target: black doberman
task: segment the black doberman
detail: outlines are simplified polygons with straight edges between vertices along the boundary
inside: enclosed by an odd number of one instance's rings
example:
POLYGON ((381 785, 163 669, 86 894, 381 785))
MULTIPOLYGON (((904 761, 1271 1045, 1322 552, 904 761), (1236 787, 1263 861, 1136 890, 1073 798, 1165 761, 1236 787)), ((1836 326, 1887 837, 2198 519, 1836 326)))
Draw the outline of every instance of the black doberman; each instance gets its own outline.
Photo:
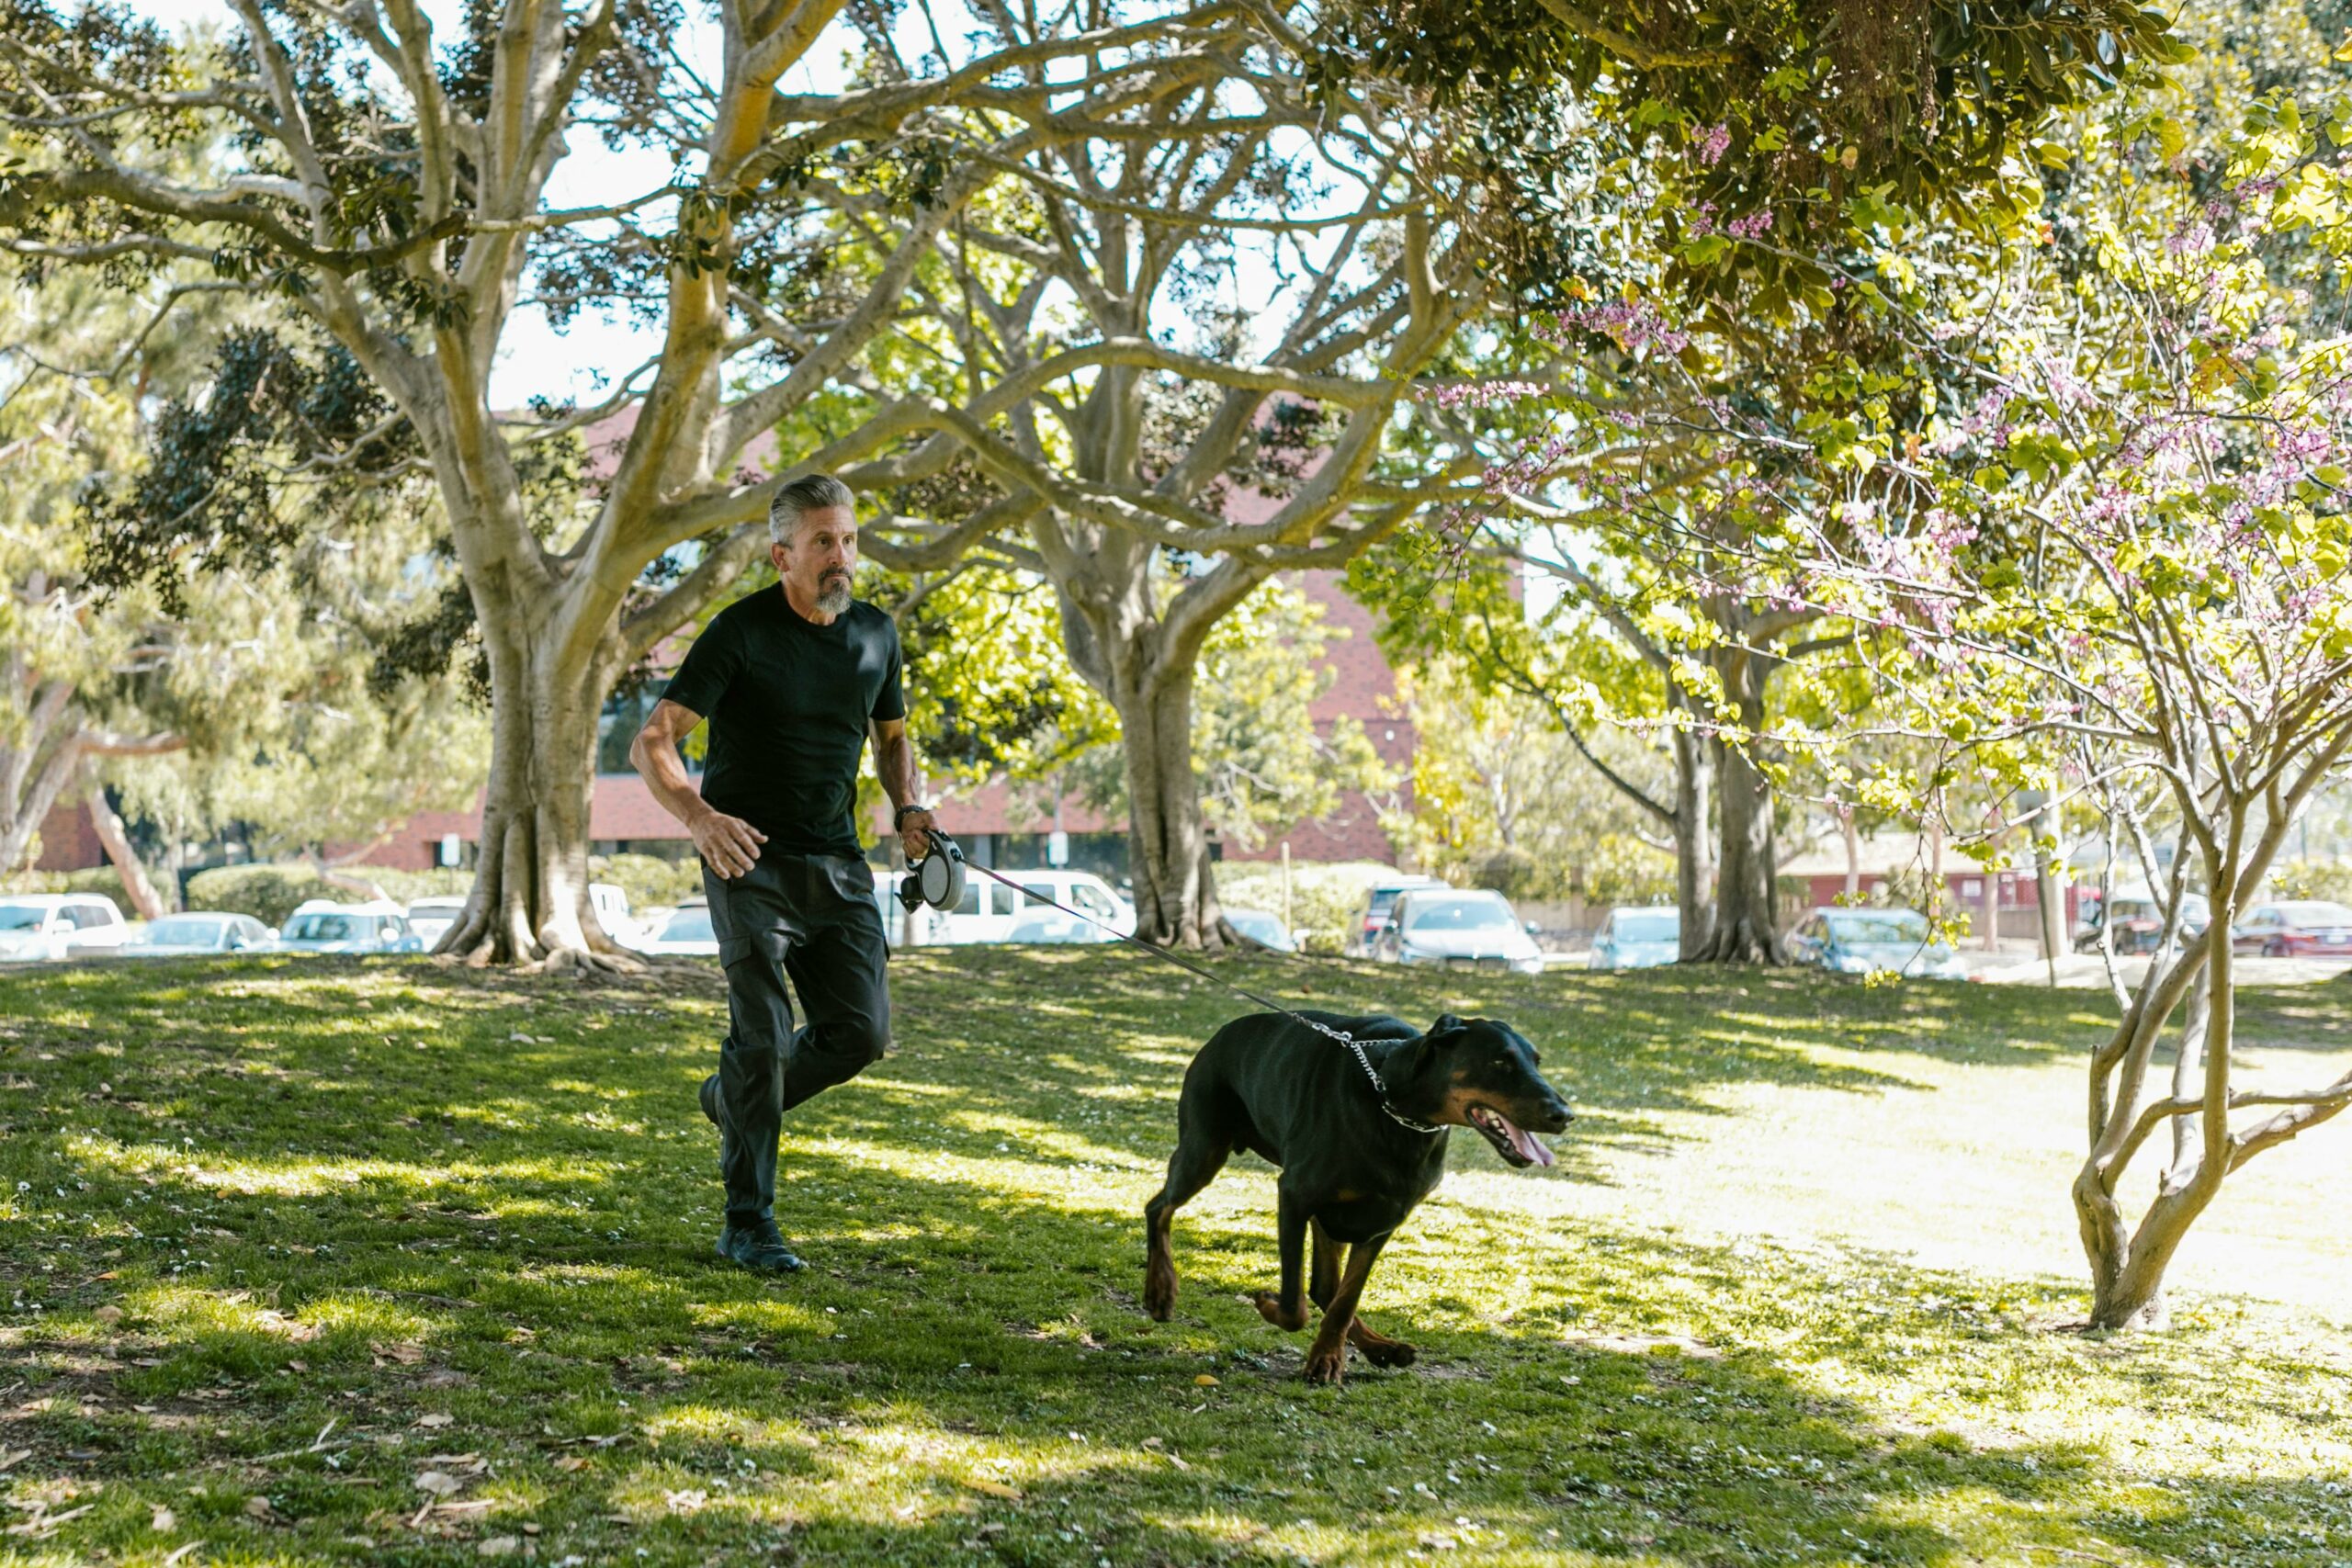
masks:
POLYGON ((1566 1102, 1537 1072, 1538 1057, 1530 1043, 1503 1022, 1442 1016, 1425 1034, 1394 1016, 1346 1017, 1313 1012, 1300 1014, 1360 1041, 1386 1089, 1386 1103, 1347 1046, 1283 1013, 1259 1013, 1229 1022, 1206 1043, 1187 1070, 1178 1109, 1178 1141, 1165 1185, 1145 1208, 1149 1243, 1144 1305, 1152 1318, 1167 1320, 1178 1290, 1170 1243, 1173 1214, 1217 1175, 1235 1147, 1250 1150, 1277 1167, 1280 1292, 1257 1292, 1256 1304, 1268 1322, 1291 1332, 1306 1325, 1301 1256, 1310 1230, 1314 1240, 1312 1273, 1304 1292, 1324 1314, 1304 1369, 1309 1382, 1341 1382, 1347 1345, 1352 1342, 1375 1367, 1408 1366, 1414 1348, 1370 1330, 1354 1313, 1369 1270, 1392 1232, 1442 1179, 1452 1125, 1473 1126, 1511 1167, 1550 1166, 1554 1156, 1532 1132, 1558 1133, 1573 1119, 1566 1102), (1398 1118, 1433 1128, 1417 1132, 1398 1118), (1351 1247, 1342 1269, 1341 1245, 1351 1247))

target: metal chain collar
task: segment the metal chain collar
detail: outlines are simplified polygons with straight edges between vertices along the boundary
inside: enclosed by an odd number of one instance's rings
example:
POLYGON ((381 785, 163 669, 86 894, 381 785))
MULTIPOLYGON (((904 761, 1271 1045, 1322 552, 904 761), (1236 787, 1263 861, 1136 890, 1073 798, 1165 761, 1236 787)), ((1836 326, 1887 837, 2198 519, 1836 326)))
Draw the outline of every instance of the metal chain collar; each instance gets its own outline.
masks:
POLYGON ((1291 1017, 1346 1046, 1360 1063, 1379 1097, 1381 1107, 1390 1117, 1403 1126, 1420 1134, 1433 1134, 1442 1131, 1441 1127, 1421 1122, 1405 1116, 1394 1108, 1384 1082, 1361 1043, 1346 1032, 1334 1029, 1285 1009, 1291 1017))

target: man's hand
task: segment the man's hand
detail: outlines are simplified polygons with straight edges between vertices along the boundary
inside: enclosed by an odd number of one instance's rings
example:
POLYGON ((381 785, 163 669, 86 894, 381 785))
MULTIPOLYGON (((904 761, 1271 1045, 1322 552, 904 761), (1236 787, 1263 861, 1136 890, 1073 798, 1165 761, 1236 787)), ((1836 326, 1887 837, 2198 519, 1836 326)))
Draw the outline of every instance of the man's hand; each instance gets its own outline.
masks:
POLYGON ((700 813, 688 827, 700 856, 722 880, 746 874, 759 857, 759 845, 766 841, 766 836, 742 819, 710 809, 700 813))
POLYGON ((899 828, 905 854, 910 863, 924 858, 929 852, 932 833, 935 827, 935 820, 932 812, 922 807, 907 810, 899 828))

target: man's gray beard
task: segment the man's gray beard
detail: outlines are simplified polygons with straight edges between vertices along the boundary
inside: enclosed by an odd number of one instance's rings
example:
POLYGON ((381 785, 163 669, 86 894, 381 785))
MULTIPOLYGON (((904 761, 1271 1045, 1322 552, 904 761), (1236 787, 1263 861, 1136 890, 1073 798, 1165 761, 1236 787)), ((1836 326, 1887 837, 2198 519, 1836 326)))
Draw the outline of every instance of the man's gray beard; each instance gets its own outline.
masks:
POLYGON ((838 581, 834 586, 821 589, 816 602, 816 606, 820 612, 830 615, 840 615, 850 607, 852 601, 852 586, 845 581, 838 581))

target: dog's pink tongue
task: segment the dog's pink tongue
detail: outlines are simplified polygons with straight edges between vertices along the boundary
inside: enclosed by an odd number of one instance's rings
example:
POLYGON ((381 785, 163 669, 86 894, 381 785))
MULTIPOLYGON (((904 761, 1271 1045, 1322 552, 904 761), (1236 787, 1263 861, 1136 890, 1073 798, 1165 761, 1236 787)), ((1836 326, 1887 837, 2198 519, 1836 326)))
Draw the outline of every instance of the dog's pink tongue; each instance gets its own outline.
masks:
POLYGON ((1555 1157, 1551 1150, 1533 1135, 1505 1117, 1499 1117, 1518 1152, 1536 1165, 1548 1168, 1555 1165, 1555 1157))

